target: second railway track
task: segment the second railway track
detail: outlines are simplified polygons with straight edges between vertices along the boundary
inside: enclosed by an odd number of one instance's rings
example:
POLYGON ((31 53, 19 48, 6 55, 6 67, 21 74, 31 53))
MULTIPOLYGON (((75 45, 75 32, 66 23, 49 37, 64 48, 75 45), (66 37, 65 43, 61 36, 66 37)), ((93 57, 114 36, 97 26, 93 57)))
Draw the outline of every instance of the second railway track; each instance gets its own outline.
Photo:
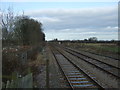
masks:
POLYGON ((120 69, 120 68, 116 67, 111 65, 98 60, 88 56, 75 51, 71 49, 64 48, 64 50, 72 55, 73 55, 91 64, 100 69, 113 76, 120 79, 120 77, 118 73, 120 69))
POLYGON ((52 52, 55 58, 57 63, 60 68, 60 69, 68 82, 70 87, 73 89, 76 88, 98 88, 103 89, 96 81, 95 82, 93 78, 96 78, 91 74, 88 75, 76 65, 72 62, 60 52, 54 48, 54 50, 52 47, 52 52))

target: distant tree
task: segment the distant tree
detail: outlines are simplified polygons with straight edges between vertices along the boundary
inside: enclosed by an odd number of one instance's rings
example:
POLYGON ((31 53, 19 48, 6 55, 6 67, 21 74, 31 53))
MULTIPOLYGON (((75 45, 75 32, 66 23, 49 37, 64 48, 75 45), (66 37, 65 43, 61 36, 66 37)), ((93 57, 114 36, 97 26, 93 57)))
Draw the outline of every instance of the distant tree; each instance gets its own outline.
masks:
POLYGON ((111 42, 115 42, 115 40, 111 40, 111 42))
POLYGON ((84 39, 84 41, 89 41, 86 39, 84 39))
POLYGON ((57 37, 55 40, 54 38, 54 41, 58 41, 57 37))
POLYGON ((97 41, 97 37, 91 37, 87 40, 92 41, 97 41))

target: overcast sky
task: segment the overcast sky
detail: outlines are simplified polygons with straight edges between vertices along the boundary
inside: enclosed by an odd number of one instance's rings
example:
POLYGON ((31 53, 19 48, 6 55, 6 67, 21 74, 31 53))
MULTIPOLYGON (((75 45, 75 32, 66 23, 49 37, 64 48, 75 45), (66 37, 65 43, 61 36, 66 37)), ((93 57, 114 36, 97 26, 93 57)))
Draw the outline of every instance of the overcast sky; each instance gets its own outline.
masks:
POLYGON ((11 6, 15 9, 14 10, 16 13, 24 11, 24 14, 41 22, 42 22, 44 30, 44 32, 46 35, 46 40, 51 40, 55 38, 57 38, 60 40, 82 40, 91 37, 96 37, 100 40, 113 40, 111 39, 117 40, 118 38, 118 3, 116 2, 20 2, 2 2, 0 5, 1 9, 5 9, 9 6, 11 6))

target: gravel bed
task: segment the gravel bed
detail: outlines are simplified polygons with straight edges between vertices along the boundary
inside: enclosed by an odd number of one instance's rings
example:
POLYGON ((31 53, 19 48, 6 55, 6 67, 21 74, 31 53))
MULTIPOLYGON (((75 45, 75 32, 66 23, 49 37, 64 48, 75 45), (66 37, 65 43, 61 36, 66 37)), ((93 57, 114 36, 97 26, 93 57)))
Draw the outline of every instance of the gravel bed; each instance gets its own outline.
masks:
POLYGON ((65 55, 77 65, 87 73, 88 73, 88 72, 93 74, 96 78, 95 77, 96 82, 97 82, 105 88, 118 88, 118 80, 115 80, 117 79, 113 77, 109 75, 108 75, 102 71, 99 70, 93 66, 78 58, 73 56, 70 56, 72 55, 68 53, 61 50, 63 52, 64 52, 65 55))
POLYGON ((74 50, 81 53, 91 57, 99 60, 100 61, 104 62, 117 67, 120 67, 118 64, 119 62, 120 64, 120 61, 116 60, 106 57, 93 54, 88 52, 82 51, 80 51, 73 49, 74 50))
POLYGON ((46 66, 41 66, 39 67, 40 69, 41 74, 40 72, 36 77, 37 87, 40 88, 45 88, 46 86, 46 66))
POLYGON ((68 83, 67 85, 66 81, 61 73, 61 72, 56 62, 56 61, 49 48, 47 48, 47 55, 49 62, 49 87, 52 88, 68 88, 68 83))

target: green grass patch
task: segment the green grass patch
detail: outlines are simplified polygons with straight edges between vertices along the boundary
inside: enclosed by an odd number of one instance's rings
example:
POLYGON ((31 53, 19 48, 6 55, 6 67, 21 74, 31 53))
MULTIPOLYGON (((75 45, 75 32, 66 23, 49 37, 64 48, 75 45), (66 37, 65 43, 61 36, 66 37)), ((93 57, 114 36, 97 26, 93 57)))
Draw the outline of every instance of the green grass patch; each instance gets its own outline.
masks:
POLYGON ((118 54, 120 53, 120 47, 115 43, 68 43, 70 44, 66 43, 65 46, 79 50, 87 51, 90 52, 102 55, 109 56, 114 58, 118 58, 118 54))

